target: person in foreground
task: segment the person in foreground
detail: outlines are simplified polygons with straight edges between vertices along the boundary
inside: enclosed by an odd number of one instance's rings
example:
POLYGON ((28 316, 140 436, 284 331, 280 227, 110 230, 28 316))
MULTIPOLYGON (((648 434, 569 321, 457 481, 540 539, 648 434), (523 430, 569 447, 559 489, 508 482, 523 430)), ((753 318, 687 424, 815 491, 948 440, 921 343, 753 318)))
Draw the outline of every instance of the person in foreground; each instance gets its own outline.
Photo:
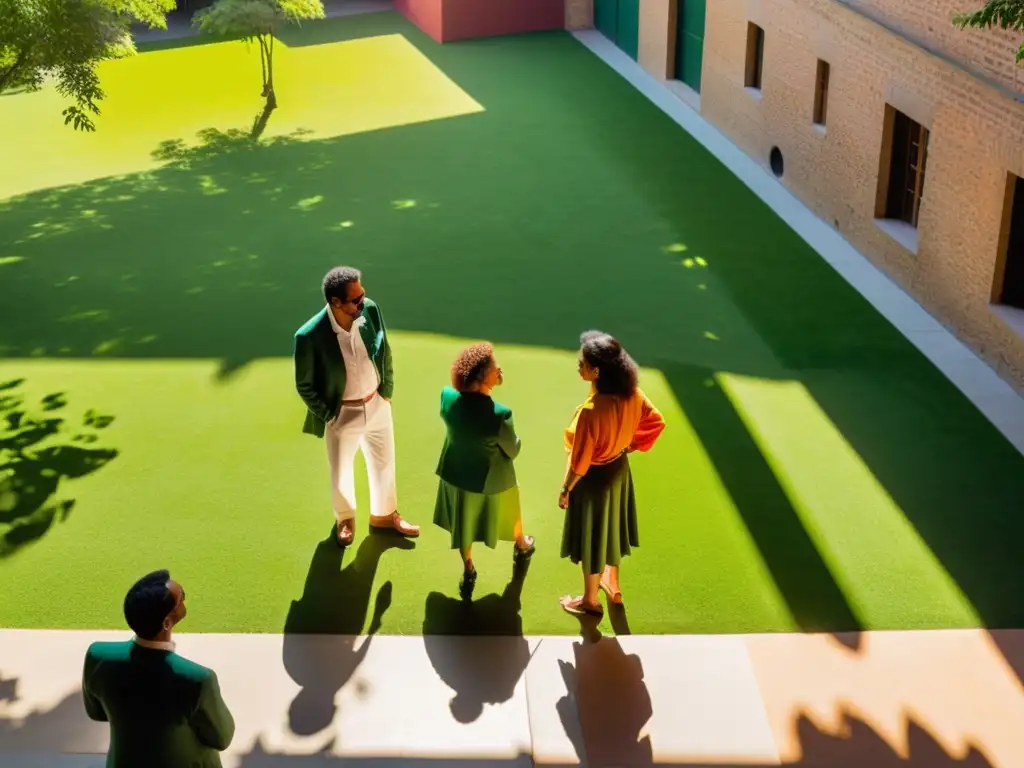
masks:
POLYGON ((504 381, 490 344, 482 343, 463 349, 451 367, 451 385, 442 389, 440 412, 446 427, 446 436, 436 472, 440 477, 433 522, 451 534, 451 548, 459 549, 464 565, 464 573, 460 588, 462 598, 471 598, 477 575, 472 558, 472 546, 477 541, 493 549, 499 540, 514 541, 514 559, 529 557, 535 550, 534 539, 523 534, 519 489, 513 462, 521 450, 521 442, 515 431, 511 409, 491 399, 492 390, 504 381))
POLYGON ((184 766, 207 768, 221 767, 219 752, 229 748, 236 725, 221 695, 215 672, 177 655, 171 632, 186 614, 184 589, 164 569, 144 576, 128 592, 124 602, 124 616, 136 637, 126 642, 94 642, 86 653, 82 687, 85 709, 91 719, 110 723, 110 744, 106 764, 108 768, 177 768, 184 766))
POLYGON ((601 617, 603 612, 599 598, 599 589, 603 590, 612 604, 622 604, 619 580, 619 568, 622 558, 639 544, 634 488, 627 454, 634 451, 650 451, 665 427, 662 416, 638 386, 638 371, 634 362, 614 337, 598 331, 588 331, 582 335, 578 367, 581 378, 591 384, 591 391, 585 402, 578 407, 565 434, 568 465, 558 504, 565 511, 561 555, 582 566, 585 593, 578 597, 566 596, 560 601, 564 610, 576 615, 589 614, 601 617))
POLYGON ((358 269, 337 266, 326 274, 322 286, 326 306, 296 332, 294 340, 295 386, 307 408, 303 432, 326 438, 336 522, 336 542, 345 548, 354 541, 356 507, 354 465, 356 451, 363 450, 370 482, 370 527, 391 529, 407 537, 418 537, 420 528, 405 521, 397 511, 395 444, 391 405, 394 381, 391 351, 380 308, 366 296, 358 269))

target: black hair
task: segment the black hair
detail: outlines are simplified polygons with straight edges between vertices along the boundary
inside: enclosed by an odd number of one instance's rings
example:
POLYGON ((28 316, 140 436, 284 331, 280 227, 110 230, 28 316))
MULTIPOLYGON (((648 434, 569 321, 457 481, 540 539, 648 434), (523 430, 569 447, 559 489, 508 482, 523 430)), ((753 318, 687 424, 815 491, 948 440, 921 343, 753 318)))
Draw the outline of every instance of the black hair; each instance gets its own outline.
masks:
POLYGON ((336 298, 343 302, 347 302, 348 298, 347 292, 350 284, 361 280, 361 272, 353 267, 339 266, 330 270, 323 279, 322 288, 325 301, 329 304, 332 298, 336 298))
POLYGON ((637 388, 638 378, 637 366, 618 341, 610 335, 600 331, 592 330, 581 334, 580 341, 582 354, 588 365, 599 369, 599 375, 594 383, 598 392, 602 394, 627 396, 633 394, 637 388))
POLYGON ((124 600, 124 615, 129 626, 140 639, 151 640, 160 634, 165 619, 175 608, 175 599, 167 586, 170 579, 169 571, 165 569, 152 572, 143 577, 131 587, 124 600))
POLYGON ((484 380, 494 360, 493 347, 487 343, 477 343, 462 350, 452 365, 451 372, 452 385, 457 391, 464 392, 470 390, 473 386, 481 384, 484 380))

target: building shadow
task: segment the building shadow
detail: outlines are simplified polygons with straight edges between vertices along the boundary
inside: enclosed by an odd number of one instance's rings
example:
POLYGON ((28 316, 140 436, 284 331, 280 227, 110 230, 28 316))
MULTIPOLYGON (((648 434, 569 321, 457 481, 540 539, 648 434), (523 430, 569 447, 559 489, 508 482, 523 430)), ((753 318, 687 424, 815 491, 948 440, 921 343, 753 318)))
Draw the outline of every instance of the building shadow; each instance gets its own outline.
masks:
POLYGON ((83 477, 100 469, 117 457, 119 451, 109 448, 92 447, 102 431, 113 422, 114 417, 87 411, 80 425, 73 427, 59 414, 68 406, 64 393, 58 392, 45 395, 34 409, 28 407, 21 389, 23 379, 0 382, 0 520, 0 558, 9 557, 41 538, 57 523, 66 521, 75 506, 75 498, 58 498, 66 481, 83 477))
POLYGON ((452 715, 460 723, 473 723, 482 713, 485 705, 499 704, 511 699, 532 657, 529 644, 522 634, 521 599, 530 560, 513 563, 511 579, 501 594, 489 594, 472 602, 434 592, 426 599, 423 632, 426 652, 439 678, 455 693, 449 704, 452 715))
POLYGON ((352 561, 342 569, 343 551, 335 543, 335 529, 332 523, 330 535, 318 544, 313 553, 301 598, 292 602, 285 622, 283 644, 283 664, 289 675, 301 688, 289 708, 289 726, 294 734, 306 736, 320 733, 334 721, 336 714, 335 697, 363 661, 391 603, 393 587, 390 581, 381 586, 374 599, 374 606, 368 629, 366 625, 373 584, 381 557, 391 548, 412 549, 415 543, 390 532, 368 532, 360 542, 352 561))
POLYGON ((861 630, 860 623, 769 464, 729 399, 714 379, 714 371, 664 361, 660 367, 677 400, 691 423, 753 539, 779 591, 800 628, 807 632, 861 630))

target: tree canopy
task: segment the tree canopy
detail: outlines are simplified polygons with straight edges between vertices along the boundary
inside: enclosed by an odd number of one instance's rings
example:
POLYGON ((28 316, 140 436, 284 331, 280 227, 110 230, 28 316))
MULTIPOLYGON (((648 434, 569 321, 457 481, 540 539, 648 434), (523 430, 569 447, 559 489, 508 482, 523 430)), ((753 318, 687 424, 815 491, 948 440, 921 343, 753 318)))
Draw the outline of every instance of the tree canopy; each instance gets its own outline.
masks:
MULTIPOLYGON (((998 27, 1005 30, 1024 31, 1024 0, 988 0, 987 4, 981 9, 971 12, 960 14, 954 17, 954 24, 961 29, 970 28, 985 28, 998 27)), ((1016 62, 1024 61, 1024 42, 1018 49, 1016 56, 1016 62)))
POLYGON ((273 74, 274 34, 282 27, 289 24, 297 24, 304 20, 324 18, 325 12, 322 0, 218 0, 213 5, 198 12, 192 22, 203 33, 257 43, 260 51, 262 78, 262 94, 266 99, 266 108, 253 126, 253 135, 259 135, 270 113, 277 105, 273 74))
POLYGON ((0 0, 0 93, 21 90, 39 90, 51 77, 59 93, 75 102, 63 111, 65 122, 76 129, 90 131, 96 129, 91 117, 100 115, 99 103, 104 96, 95 68, 98 61, 132 55, 135 51, 131 36, 131 23, 139 22, 158 28, 166 28, 166 14, 175 7, 175 0, 0 0))

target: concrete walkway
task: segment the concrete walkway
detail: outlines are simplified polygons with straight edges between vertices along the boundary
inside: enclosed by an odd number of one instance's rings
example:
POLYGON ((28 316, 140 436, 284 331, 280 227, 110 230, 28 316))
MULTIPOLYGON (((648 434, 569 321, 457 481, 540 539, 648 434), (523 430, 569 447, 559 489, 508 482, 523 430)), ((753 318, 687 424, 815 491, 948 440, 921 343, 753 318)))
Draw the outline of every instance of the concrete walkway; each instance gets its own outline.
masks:
MULTIPOLYGON (((556 637, 369 637, 253 635, 180 635, 179 652, 216 670, 238 727, 224 766, 440 765, 747 766, 790 764, 858 768, 880 766, 1020 768, 1024 761, 1024 694, 1018 672, 1024 668, 1024 632, 947 631, 828 635, 556 637)), ((107 742, 107 726, 87 720, 79 698, 82 656, 91 640, 127 638, 126 633, 0 630, 0 765, 100 767, 107 742)))

